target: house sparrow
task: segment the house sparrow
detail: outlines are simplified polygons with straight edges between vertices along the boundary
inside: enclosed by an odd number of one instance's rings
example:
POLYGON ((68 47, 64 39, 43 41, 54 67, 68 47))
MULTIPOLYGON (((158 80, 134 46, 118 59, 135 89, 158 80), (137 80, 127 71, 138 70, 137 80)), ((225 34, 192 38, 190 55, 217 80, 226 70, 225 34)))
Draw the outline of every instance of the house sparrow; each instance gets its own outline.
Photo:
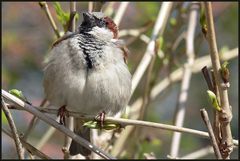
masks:
MULTIPOLYGON (((50 52, 44 62, 44 91, 49 102, 56 107, 65 107, 67 111, 76 112, 83 114, 96 115, 104 111, 108 115, 114 115, 125 108, 130 98, 131 92, 131 75, 126 64, 127 50, 122 41, 118 39, 118 29, 115 23, 109 17, 105 17, 102 12, 83 12, 83 21, 76 32, 68 34, 64 36, 55 42, 50 52)), ((74 118, 74 132, 84 138, 90 141, 90 129, 82 126, 83 123, 81 119, 74 118)), ((82 146, 73 140, 70 146, 70 155, 82 154, 82 155, 86 156, 90 155, 91 151, 82 146)))

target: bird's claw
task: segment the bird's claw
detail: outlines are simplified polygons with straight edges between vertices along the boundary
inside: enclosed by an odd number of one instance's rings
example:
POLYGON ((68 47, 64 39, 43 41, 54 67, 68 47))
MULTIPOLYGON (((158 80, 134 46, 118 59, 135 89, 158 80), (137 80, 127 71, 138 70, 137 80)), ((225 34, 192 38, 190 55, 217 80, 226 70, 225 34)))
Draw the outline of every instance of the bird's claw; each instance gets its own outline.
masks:
POLYGON ((66 116, 69 116, 68 111, 66 109, 66 105, 62 106, 59 108, 57 116, 60 116, 60 121, 58 122, 62 125, 66 125, 66 119, 65 121, 66 116))
POLYGON ((100 128, 103 128, 104 124, 105 116, 105 111, 103 111, 99 113, 95 118, 95 120, 99 122, 100 124, 100 128))

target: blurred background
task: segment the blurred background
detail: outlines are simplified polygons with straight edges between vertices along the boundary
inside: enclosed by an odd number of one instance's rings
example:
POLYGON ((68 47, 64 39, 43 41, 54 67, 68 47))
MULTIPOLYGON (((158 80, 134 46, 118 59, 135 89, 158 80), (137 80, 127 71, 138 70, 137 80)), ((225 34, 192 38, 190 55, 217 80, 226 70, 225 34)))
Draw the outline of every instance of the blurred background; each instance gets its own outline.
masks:
MULTIPOLYGON (((38 106, 44 97, 42 82, 43 78, 42 63, 44 57, 50 48, 56 37, 44 12, 39 6, 38 2, 2 2, 2 27, 2 88, 7 91, 14 88, 22 91, 32 104, 38 106)), ((227 51, 238 47, 238 28, 238 2, 213 2, 213 9, 217 42, 219 51, 227 51)), ((176 51, 171 52, 170 48, 183 30, 186 30, 188 19, 188 10, 179 9, 177 4, 172 10, 167 26, 163 35, 164 43, 163 51, 168 55, 169 64, 162 68, 157 81, 162 80, 169 72, 174 70, 185 62, 185 41, 181 42, 176 51)), ((199 110, 204 107, 209 111, 209 115, 212 116, 212 110, 206 96, 207 85, 200 71, 199 73, 193 74, 190 87, 184 126, 190 128, 206 131, 206 128, 201 118, 199 110)), ((161 3, 157 2, 130 2, 119 26, 119 30, 126 29, 134 29, 150 24, 150 26, 145 33, 150 38, 154 22, 158 14, 161 3)), ((138 138, 129 145, 134 151, 134 157, 139 158, 143 158, 143 152, 154 152, 157 158, 166 158, 169 153, 171 144, 172 132, 147 128, 143 132, 141 139, 138 138)), ((153 101, 148 106, 144 120, 169 124, 173 124, 173 119, 180 88, 180 82, 173 84, 163 92, 153 101)), ((238 139, 239 134, 238 105, 238 76, 239 70, 238 57, 229 61, 229 67, 231 74, 230 78, 229 99, 233 112, 233 119, 231 123, 233 138, 238 139)), ((142 57, 146 49, 146 44, 138 39, 133 41, 130 36, 122 38, 129 43, 128 47, 131 53, 128 60, 129 68, 133 74, 142 57)), ((179 154, 182 156, 209 145, 209 140, 194 135, 184 134, 181 141, 179 154)), ((61 133, 56 131, 49 141, 43 146, 41 150, 51 157, 60 159, 64 156, 61 150, 64 137, 61 133)), ((14 141, 2 132, 2 159, 12 159, 17 158, 14 141)), ((196 58, 204 55, 208 55, 208 46, 201 32, 199 21, 197 21, 195 48, 196 58)), ((19 132, 24 133, 33 115, 26 112, 11 110, 19 132)), ((45 123, 40 121, 31 134, 28 141, 35 145, 46 131, 49 126, 45 123)), ((143 95, 144 89, 144 79, 142 79, 134 94, 130 104, 137 98, 143 95)), ((88 2, 77 2, 77 12, 88 11, 88 2)), ((56 18, 56 14, 52 2, 48 2, 48 6, 60 30, 64 30, 56 18)), ((112 15, 113 17, 119 6, 120 2, 115 2, 112 7, 112 15)), ((69 11, 69 3, 65 2, 60 3, 65 11, 69 11)), ((238 148, 232 153, 231 158, 238 158, 238 148)), ((202 158, 215 158, 214 154, 209 154, 202 158)), ((8 126, 7 122, 2 119, 2 126, 8 126)), ((83 19, 80 13, 78 26, 83 19)), ((129 158, 130 154, 126 154, 125 158, 129 158)), ((108 2, 103 6, 107 6, 108 2)))

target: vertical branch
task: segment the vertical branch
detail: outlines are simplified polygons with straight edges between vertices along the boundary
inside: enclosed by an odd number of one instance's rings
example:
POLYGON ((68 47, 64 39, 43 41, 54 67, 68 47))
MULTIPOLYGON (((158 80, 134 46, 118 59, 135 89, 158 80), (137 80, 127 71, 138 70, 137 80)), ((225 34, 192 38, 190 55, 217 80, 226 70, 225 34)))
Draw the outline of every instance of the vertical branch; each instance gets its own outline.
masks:
POLYGON ((140 119, 142 120, 144 117, 144 113, 145 115, 146 108, 149 103, 150 99, 150 89, 151 91, 150 87, 151 81, 152 71, 154 66, 155 58, 156 60, 156 55, 153 55, 153 57, 150 63, 147 73, 146 77, 146 81, 144 89, 145 90, 144 93, 142 106, 140 110, 139 120, 140 119))
POLYGON ((120 23, 126 9, 129 3, 130 2, 121 2, 121 3, 117 12, 116 15, 113 20, 118 27, 120 23))
MULTIPOLYGON (((202 68, 202 72, 204 76, 206 83, 207 81, 208 89, 210 90, 214 93, 216 94, 218 101, 219 99, 219 94, 216 93, 216 82, 213 72, 213 70, 211 70, 212 81, 211 79, 208 71, 207 66, 205 66, 202 68)), ((218 111, 214 109, 213 110, 213 118, 214 116, 213 124, 213 128, 214 134, 216 138, 218 144, 219 146, 220 135, 219 122, 218 115, 218 111)))
POLYGON ((108 2, 108 4, 105 9, 104 11, 105 15, 111 17, 111 16, 113 12, 113 6, 115 2, 114 1, 112 2, 108 2))
MULTIPOLYGON (((194 36, 196 25, 198 9, 199 7, 197 3, 192 3, 190 8, 189 19, 188 27, 186 35, 186 49, 187 61, 184 65, 183 77, 181 86, 181 90, 179 95, 177 108, 176 108, 174 125, 181 127, 183 126, 186 109, 186 102, 187 100, 191 77, 192 73, 191 68, 194 62, 194 36)), ((177 132, 174 132, 173 135, 170 154, 175 159, 178 155, 179 148, 181 137, 181 133, 177 132)))
MULTIPOLYGON (((219 118, 219 112, 216 110, 214 110, 213 115, 214 113, 213 127, 214 133, 217 140, 218 144, 219 145, 221 137, 220 127, 219 118)), ((217 98, 217 100, 220 100, 219 95, 219 91, 217 94, 218 89, 217 91, 216 80, 212 69, 211 72, 211 73, 213 85, 213 89, 214 89, 213 91, 215 94, 217 98)))
POLYGON ((24 159, 24 150, 18 134, 17 131, 16 127, 11 114, 2 97, 2 109, 8 121, 10 128, 12 132, 14 141, 16 146, 17 152, 19 159, 24 159))
POLYGON ((93 5, 94 7, 93 3, 95 2, 89 2, 88 5, 88 12, 92 12, 93 10, 93 5))
POLYGON ((214 134, 210 121, 208 115, 207 111, 205 109, 201 109, 200 112, 201 112, 201 116, 204 122, 207 127, 210 139, 211 140, 214 151, 217 158, 218 159, 222 159, 222 157, 218 146, 217 141, 214 134))
POLYGON ((219 100, 221 108, 222 108, 222 112, 219 113, 219 119, 221 126, 222 137, 220 149, 222 155, 224 159, 229 159, 231 153, 233 149, 232 136, 231 130, 230 123, 232 119, 232 111, 231 113, 228 97, 228 93, 227 88, 221 78, 221 71, 220 73, 221 67, 218 52, 215 33, 213 18, 212 11, 212 7, 211 2, 204 2, 206 16, 207 22, 207 38, 210 50, 210 54, 213 67, 214 74, 215 80, 216 78, 217 94, 219 91, 219 94, 220 100, 219 100))
POLYGON ((70 2, 70 15, 73 15, 73 17, 74 18, 70 19, 71 29, 70 27, 71 32, 75 32, 76 22, 75 13, 76 15, 76 2, 70 2))
POLYGON ((105 2, 103 1, 96 1, 95 3, 94 1, 93 10, 95 12, 101 12, 102 10, 102 8, 105 2))

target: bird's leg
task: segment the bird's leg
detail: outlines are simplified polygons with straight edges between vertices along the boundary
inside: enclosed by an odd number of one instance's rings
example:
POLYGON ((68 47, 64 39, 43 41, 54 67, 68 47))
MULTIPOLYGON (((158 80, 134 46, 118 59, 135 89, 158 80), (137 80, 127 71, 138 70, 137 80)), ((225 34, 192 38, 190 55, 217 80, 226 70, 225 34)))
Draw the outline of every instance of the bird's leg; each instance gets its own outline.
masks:
POLYGON ((66 109, 66 105, 64 105, 59 108, 57 116, 60 116, 60 122, 59 120, 60 124, 65 125, 66 125, 65 118, 67 116, 69 116, 68 111, 66 109))
POLYGON ((95 120, 100 122, 100 128, 104 128, 103 127, 105 116, 105 111, 103 111, 99 113, 95 118, 95 120))

